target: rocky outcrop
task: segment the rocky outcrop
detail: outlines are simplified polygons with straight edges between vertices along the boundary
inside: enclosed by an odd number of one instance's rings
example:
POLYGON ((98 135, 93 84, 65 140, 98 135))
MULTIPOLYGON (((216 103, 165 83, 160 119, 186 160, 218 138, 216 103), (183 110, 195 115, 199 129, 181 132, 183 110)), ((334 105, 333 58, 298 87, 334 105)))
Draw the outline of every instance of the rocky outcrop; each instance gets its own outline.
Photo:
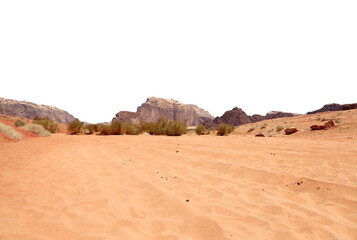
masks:
POLYGON ((11 116, 21 117, 29 119, 33 119, 40 116, 53 120, 60 123, 68 123, 74 120, 74 118, 72 115, 65 111, 52 106, 43 105, 39 105, 31 102, 23 101, 19 101, 8 99, 0 98, 0 113, 11 116))
POLYGON ((308 114, 313 114, 322 112, 335 111, 341 111, 342 109, 342 105, 335 103, 330 103, 332 104, 327 104, 325 105, 321 108, 317 110, 306 113, 308 114))
POLYGON ((212 121, 213 120, 206 121, 202 124, 206 126, 207 127, 213 127, 218 125, 219 124, 223 123, 231 125, 237 126, 248 123, 252 123, 265 120, 267 119, 271 119, 287 117, 291 117, 298 116, 299 114, 283 112, 279 111, 273 111, 269 112, 264 116, 256 114, 255 114, 251 116, 247 115, 243 110, 237 107, 236 107, 231 110, 225 112, 221 117, 217 117, 212 121))
POLYGON ((346 110, 357 109, 357 103, 353 103, 355 104, 346 104, 342 105, 342 110, 346 110))
POLYGON ((334 111, 349 110, 353 109, 357 109, 357 103, 349 104, 343 104, 343 105, 335 103, 330 103, 332 104, 327 104, 325 105, 321 108, 317 110, 306 113, 309 114, 313 114, 323 112, 334 111))
POLYGON ((206 111, 194 105, 184 104, 175 100, 171 99, 158 98, 154 97, 149 97, 147 101, 137 108, 137 112, 120 111, 122 112, 117 113, 113 120, 120 120, 124 122, 128 122, 132 123, 137 124, 141 121, 150 122, 154 122, 160 117, 165 117, 169 120, 176 121, 181 121, 185 123, 189 126, 194 126, 214 118, 206 111))
POLYGON ((288 117, 293 117, 301 115, 299 114, 291 113, 287 112, 275 111, 271 111, 267 113, 265 117, 267 119, 283 118, 288 117))
POLYGON ((223 123, 231 125, 236 126, 252 122, 250 117, 241 109, 237 107, 236 107, 229 111, 226 111, 221 117, 217 117, 212 121, 214 122, 212 123, 219 124, 223 123))

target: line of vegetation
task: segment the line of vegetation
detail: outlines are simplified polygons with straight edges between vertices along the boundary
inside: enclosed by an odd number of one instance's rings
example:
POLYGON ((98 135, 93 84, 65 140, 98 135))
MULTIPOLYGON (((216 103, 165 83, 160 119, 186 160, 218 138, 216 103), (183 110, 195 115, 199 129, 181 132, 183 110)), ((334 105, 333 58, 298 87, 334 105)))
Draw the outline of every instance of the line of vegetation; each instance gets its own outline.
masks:
POLYGON ((151 135, 157 135, 176 136, 180 136, 188 132, 188 129, 186 124, 182 122, 172 121, 168 121, 167 117, 160 117, 156 122, 152 122, 148 123, 142 121, 140 124, 142 131, 149 133, 151 135))
POLYGON ((17 140, 21 140, 22 136, 21 133, 18 132, 12 128, 12 127, 0 122, 0 132, 1 132, 7 136, 13 139, 17 140))
POLYGON ((54 133, 59 132, 60 128, 58 124, 54 121, 46 118, 45 119, 35 120, 33 120, 33 123, 36 124, 42 125, 44 128, 52 133, 54 133))
POLYGON ((21 127, 21 128, 34 133, 39 136, 44 137, 51 136, 51 132, 47 130, 41 125, 33 123, 29 123, 31 124, 26 124, 25 126, 21 127))
POLYGON ((198 124, 195 129, 196 134, 199 135, 205 135, 206 133, 206 127, 203 125, 202 124, 198 124))
POLYGON ((77 134, 81 132, 82 132, 83 129, 82 128, 84 124, 83 122, 82 122, 77 118, 75 119, 67 125, 67 130, 68 134, 72 135, 77 134))

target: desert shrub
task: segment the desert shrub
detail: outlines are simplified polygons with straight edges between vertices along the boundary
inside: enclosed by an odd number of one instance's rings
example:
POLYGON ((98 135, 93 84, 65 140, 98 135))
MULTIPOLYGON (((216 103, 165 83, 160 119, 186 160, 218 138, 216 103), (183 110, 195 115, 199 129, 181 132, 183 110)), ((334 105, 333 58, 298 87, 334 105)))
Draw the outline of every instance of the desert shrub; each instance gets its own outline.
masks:
POLYGON ((13 139, 20 140, 22 137, 22 135, 18 132, 12 128, 12 127, 0 122, 0 132, 1 132, 7 136, 13 139))
POLYGON ((111 129, 110 125, 100 125, 99 130, 101 135, 111 135, 111 129))
POLYGON ((265 123, 259 128, 261 129, 265 129, 268 125, 269 124, 265 123))
POLYGON ((341 123, 340 119, 338 118, 333 120, 336 122, 334 123, 341 123))
POLYGON ((111 122, 110 129, 110 134, 113 135, 123 135, 125 132, 124 123, 118 120, 115 120, 111 122))
POLYGON ((200 124, 196 126, 195 131, 197 135, 204 135, 206 132, 206 127, 204 125, 200 124))
POLYGON ((251 129, 248 129, 247 133, 248 131, 248 133, 253 131, 257 128, 254 126, 250 128, 251 129))
POLYGON ((128 135, 138 135, 142 133, 141 127, 130 123, 126 123, 124 124, 125 134, 128 135))
POLYGON ((51 132, 45 129, 42 125, 31 123, 29 124, 24 125, 26 126, 21 127, 21 128, 34 133, 39 136, 45 137, 50 136, 51 136, 51 132))
POLYGON ((25 124, 26 123, 21 120, 17 119, 15 122, 15 126, 17 127, 21 127, 25 125, 25 124))
POLYGON ((229 134, 233 132, 235 128, 235 127, 230 125, 224 124, 220 124, 217 128, 217 135, 222 136, 228 135, 229 134))
POLYGON ((173 121, 169 121, 167 126, 166 131, 164 135, 171 136, 181 136, 183 134, 187 133, 188 131, 187 125, 182 122, 173 121))
POLYGON ((67 128, 67 132, 72 135, 75 134, 76 134, 82 131, 83 123, 84 122, 79 121, 79 119, 77 118, 75 119, 71 122, 68 124, 67 128))
POLYGON ((89 124, 85 126, 84 125, 84 130, 86 134, 93 134, 95 131, 96 133, 97 127, 95 124, 89 124))
POLYGON ((279 126, 276 127, 276 131, 279 132, 283 130, 284 128, 284 127, 279 125, 279 126))
POLYGON ((161 117, 155 122, 148 123, 144 122, 141 122, 140 125, 141 129, 151 135, 160 135, 175 136, 179 136, 188 132, 188 130, 187 125, 181 122, 171 121, 167 121, 169 120, 165 117, 161 117))
POLYGON ((44 119, 37 120, 33 120, 33 123, 36 124, 42 125, 44 128, 52 133, 55 133, 59 131, 60 130, 59 126, 55 121, 48 119, 44 118, 44 119))

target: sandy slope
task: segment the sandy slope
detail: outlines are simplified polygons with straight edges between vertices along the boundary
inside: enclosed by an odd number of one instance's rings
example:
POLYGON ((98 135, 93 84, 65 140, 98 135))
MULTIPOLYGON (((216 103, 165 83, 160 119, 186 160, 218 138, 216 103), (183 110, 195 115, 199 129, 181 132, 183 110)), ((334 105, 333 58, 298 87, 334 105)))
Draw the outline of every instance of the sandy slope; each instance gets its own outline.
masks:
POLYGON ((69 136, 58 134, 48 138, 35 138, 13 143, 0 143, 0 240, 29 239, 79 239, 83 240, 106 239, 193 239, 357 239, 357 142, 353 139, 335 140, 329 138, 315 139, 292 137, 256 138, 252 136, 231 136, 227 137, 199 136, 166 137, 158 136, 69 136))

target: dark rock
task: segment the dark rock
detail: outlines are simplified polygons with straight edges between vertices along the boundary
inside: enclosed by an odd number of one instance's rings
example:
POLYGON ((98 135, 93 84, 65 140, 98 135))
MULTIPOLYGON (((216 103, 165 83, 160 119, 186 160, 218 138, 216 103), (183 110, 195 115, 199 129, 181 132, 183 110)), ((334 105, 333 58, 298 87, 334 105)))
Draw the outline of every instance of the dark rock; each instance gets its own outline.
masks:
POLYGON ((295 133, 298 131, 297 128, 286 128, 285 130, 285 134, 288 135, 295 133))
POLYGON ((265 137, 265 135, 264 134, 260 132, 261 133, 258 133, 254 136, 257 137, 265 137))
POLYGON ((72 115, 65 111, 52 106, 43 105, 39 105, 31 102, 23 101, 16 101, 16 100, 0 98, 0 103, 2 114, 30 119, 34 119, 36 117, 40 117, 47 118, 54 121, 61 123, 68 123, 76 119, 72 115))
POLYGON ((346 104, 342 105, 342 110, 346 110, 357 109, 357 103, 353 103, 355 104, 346 104))
POLYGON ((216 117, 213 121, 213 123, 218 124, 224 123, 230 125, 236 126, 252 122, 249 116, 241 109, 237 107, 236 107, 229 111, 227 111, 220 117, 216 117))
POLYGON ((328 127, 321 125, 314 125, 310 126, 310 128, 312 131, 319 130, 324 130, 328 127))
POLYGON ((317 110, 306 113, 308 114, 313 114, 323 112, 334 111, 338 111, 342 110, 342 105, 335 103, 330 103, 332 104, 327 104, 325 105, 321 108, 317 110))

